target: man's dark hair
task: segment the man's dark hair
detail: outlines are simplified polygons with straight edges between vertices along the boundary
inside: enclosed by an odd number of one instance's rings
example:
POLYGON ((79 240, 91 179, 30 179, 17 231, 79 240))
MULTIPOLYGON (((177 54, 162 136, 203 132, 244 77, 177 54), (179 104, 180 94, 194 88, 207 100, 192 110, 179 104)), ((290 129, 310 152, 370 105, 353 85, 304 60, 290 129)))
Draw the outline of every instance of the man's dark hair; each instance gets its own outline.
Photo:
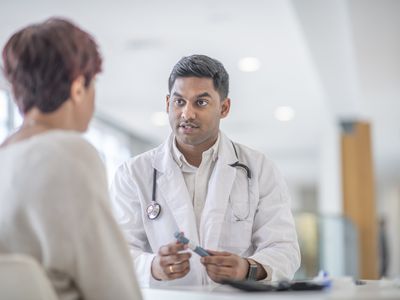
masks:
POLYGON ((10 38, 3 49, 4 75, 11 84, 16 103, 22 113, 26 113, 35 106, 42 112, 47 113, 57 110, 70 96, 71 83, 78 77, 83 75, 85 79, 85 86, 88 87, 93 77, 101 71, 101 65, 102 61, 96 43, 90 35, 67 20, 52 18, 44 22, 28 26, 17 32, 10 38))
POLYGON ((222 101, 228 96, 229 90, 229 76, 223 65, 217 60, 204 55, 192 55, 180 59, 174 67, 169 77, 168 83, 169 91, 170 93, 171 91, 176 79, 180 77, 191 77, 208 78, 212 79, 214 86, 215 90, 219 93, 222 101))

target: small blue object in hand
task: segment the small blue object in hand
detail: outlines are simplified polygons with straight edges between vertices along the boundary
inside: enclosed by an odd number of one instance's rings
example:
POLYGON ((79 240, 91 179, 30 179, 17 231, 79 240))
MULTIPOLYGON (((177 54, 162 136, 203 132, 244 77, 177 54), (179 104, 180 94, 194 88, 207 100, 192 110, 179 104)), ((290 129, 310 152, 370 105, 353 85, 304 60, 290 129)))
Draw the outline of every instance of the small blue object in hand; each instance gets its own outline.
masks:
POLYGON ((197 246, 192 243, 184 236, 183 232, 178 232, 177 230, 174 235, 178 242, 183 244, 187 244, 189 248, 190 249, 194 252, 201 256, 202 257, 211 255, 205 249, 199 246, 197 246))

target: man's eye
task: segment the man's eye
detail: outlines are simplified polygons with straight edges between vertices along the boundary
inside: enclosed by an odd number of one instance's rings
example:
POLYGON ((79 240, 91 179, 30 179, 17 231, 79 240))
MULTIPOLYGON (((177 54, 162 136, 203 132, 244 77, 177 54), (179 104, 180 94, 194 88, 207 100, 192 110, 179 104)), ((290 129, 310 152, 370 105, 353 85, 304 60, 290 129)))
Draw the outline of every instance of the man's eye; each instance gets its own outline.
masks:
POLYGON ((177 106, 183 106, 185 104, 185 100, 181 99, 178 99, 174 100, 174 101, 177 106))
POLYGON ((197 103, 198 105, 203 107, 207 105, 209 103, 205 100, 200 99, 196 101, 198 102, 197 103))

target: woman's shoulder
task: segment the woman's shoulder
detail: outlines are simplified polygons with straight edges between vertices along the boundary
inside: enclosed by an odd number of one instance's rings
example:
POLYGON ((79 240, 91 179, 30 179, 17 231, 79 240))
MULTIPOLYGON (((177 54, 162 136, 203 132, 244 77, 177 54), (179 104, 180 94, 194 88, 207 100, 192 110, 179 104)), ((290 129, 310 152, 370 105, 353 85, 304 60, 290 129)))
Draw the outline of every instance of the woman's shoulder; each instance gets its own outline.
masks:
POLYGON ((79 133, 71 131, 59 130, 52 130, 33 136, 30 138, 17 143, 6 146, 1 151, 1 160, 13 161, 12 169, 17 170, 19 163, 21 168, 28 170, 32 168, 37 169, 38 167, 43 171, 50 169, 67 170, 82 168, 96 172, 102 172, 103 166, 102 162, 96 149, 79 133))
POLYGON ((90 154, 97 153, 96 149, 79 133, 72 131, 58 130, 54 130, 48 133, 38 137, 37 142, 45 147, 65 149, 63 150, 69 150, 69 152, 89 153, 90 154))
POLYGON ((38 149, 42 149, 43 153, 45 153, 51 157, 60 158, 61 155, 65 160, 71 159, 78 162, 87 162, 87 163, 98 160, 99 156, 97 151, 94 146, 87 141, 81 134, 71 131, 57 130, 38 136, 33 142, 31 146, 38 149))
POLYGON ((70 211, 72 216, 76 216, 76 211, 84 211, 99 203, 98 199, 106 198, 107 192, 107 181, 104 166, 94 147, 79 134, 71 132, 59 131, 53 131, 36 135, 29 139, 8 146, 0 151, 0 178, 4 180, 0 184, 0 191, 6 193, 9 199, 14 199, 14 204, 25 210, 30 209, 40 216, 50 211, 57 211, 61 206, 66 214, 70 211), (47 208, 44 212, 41 208, 47 208))
POLYGON ((43 137, 43 139, 38 141, 38 147, 41 147, 46 155, 48 155, 53 162, 53 165, 62 165, 63 168, 70 168, 83 170, 89 174, 96 174, 103 173, 105 172, 103 163, 96 148, 79 133, 68 131, 55 131, 43 137))

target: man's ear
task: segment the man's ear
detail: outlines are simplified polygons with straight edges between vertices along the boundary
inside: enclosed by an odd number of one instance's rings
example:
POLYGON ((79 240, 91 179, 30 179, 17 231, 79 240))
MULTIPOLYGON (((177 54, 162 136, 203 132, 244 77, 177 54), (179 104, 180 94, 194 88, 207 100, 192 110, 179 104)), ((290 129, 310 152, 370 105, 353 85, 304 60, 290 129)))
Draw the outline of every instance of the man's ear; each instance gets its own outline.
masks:
POLYGON ((221 108, 221 118, 225 118, 229 113, 230 109, 230 98, 226 98, 222 101, 221 108))
POLYGON ((72 82, 70 90, 70 97, 73 102, 79 102, 83 101, 86 90, 85 85, 85 79, 83 75, 80 75, 72 82))
POLYGON ((170 99, 170 95, 168 95, 170 94, 166 95, 166 112, 169 113, 169 109, 170 99))

